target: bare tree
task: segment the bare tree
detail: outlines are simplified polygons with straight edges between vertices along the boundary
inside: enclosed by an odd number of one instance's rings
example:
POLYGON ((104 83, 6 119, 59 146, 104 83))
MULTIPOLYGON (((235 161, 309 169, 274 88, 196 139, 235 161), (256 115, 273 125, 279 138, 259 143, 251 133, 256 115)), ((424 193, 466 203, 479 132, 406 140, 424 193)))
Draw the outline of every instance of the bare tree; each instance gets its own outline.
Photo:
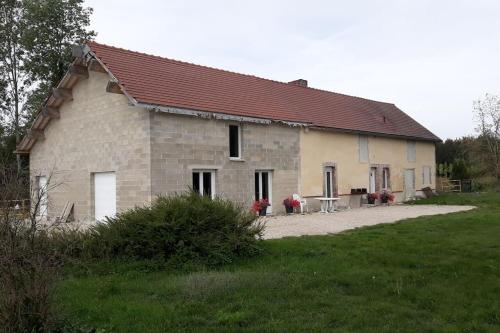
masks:
POLYGON ((496 179, 500 181, 500 96, 490 94, 486 94, 484 99, 480 99, 473 102, 473 107, 474 117, 477 123, 476 131, 479 133, 479 138, 483 141, 488 153, 487 160, 491 163, 496 179))
POLYGON ((51 183, 49 176, 46 184, 40 187, 35 183, 30 186, 31 190, 30 205, 24 205, 22 199, 26 199, 24 178, 17 177, 17 171, 15 167, 0 167, 0 332, 40 332, 51 331, 54 323, 52 309, 52 297, 58 273, 64 259, 59 250, 51 241, 50 224, 46 223, 45 215, 43 210, 47 207, 47 194, 54 187, 51 183))

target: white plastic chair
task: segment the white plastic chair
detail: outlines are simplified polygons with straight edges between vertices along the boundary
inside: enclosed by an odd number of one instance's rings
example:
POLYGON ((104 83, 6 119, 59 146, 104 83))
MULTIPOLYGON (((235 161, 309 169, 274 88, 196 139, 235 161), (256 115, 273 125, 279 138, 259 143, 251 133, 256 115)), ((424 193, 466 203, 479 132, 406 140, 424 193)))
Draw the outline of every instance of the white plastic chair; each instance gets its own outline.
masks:
POLYGON ((292 197, 293 200, 296 200, 300 202, 300 210, 302 214, 304 211, 304 207, 306 208, 306 212, 308 212, 308 207, 306 199, 301 198, 298 194, 293 194, 292 197))

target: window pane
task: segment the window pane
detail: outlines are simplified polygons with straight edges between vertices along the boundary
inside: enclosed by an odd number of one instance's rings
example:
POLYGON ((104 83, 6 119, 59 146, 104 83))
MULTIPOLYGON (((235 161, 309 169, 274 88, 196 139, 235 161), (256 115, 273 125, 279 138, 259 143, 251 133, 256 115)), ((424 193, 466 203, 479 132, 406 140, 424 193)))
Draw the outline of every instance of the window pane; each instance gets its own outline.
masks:
POLYGON ((382 180, 383 184, 382 185, 383 189, 387 189, 389 186, 389 172, 388 168, 384 168, 383 171, 383 175, 382 180))
POLYGON ((211 172, 204 172, 203 175, 203 195, 210 196, 212 195, 212 187, 211 172))
POLYGON ((326 197, 332 197, 332 193, 331 188, 332 188, 331 179, 331 171, 327 171, 326 174, 326 197))
POLYGON ((229 143, 230 157, 240 157, 239 146, 239 126, 234 125, 230 125, 229 128, 229 143))
POLYGON ((259 191, 260 193, 259 186, 259 174, 257 171, 255 174, 255 200, 259 200, 260 199, 259 196, 259 191))
POLYGON ((265 199, 269 199, 269 192, 268 194, 269 186, 268 188, 269 184, 268 172, 262 172, 262 198, 265 199))
POLYGON ((200 193, 199 172, 193 172, 193 191, 197 193, 200 193))

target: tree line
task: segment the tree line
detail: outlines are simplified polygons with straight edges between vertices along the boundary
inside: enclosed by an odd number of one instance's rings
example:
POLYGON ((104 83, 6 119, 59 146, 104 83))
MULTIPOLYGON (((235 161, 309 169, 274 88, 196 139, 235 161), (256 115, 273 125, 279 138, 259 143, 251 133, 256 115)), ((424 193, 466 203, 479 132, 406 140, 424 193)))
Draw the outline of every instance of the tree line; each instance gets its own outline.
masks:
POLYGON ((89 28, 92 8, 84 7, 83 0, 0 0, 0 164, 6 167, 14 166, 19 177, 25 175, 28 167, 28 157, 24 157, 14 154, 17 145, 25 134, 45 100, 64 75, 72 59, 71 46, 93 39, 97 34, 89 28))
POLYGON ((455 139, 448 139, 442 143, 438 143, 436 147, 436 154, 437 174, 446 177, 454 179, 473 179, 477 186, 482 188, 496 186, 500 185, 500 96, 487 93, 484 97, 473 102, 473 115, 476 126, 477 136, 470 135, 455 139))

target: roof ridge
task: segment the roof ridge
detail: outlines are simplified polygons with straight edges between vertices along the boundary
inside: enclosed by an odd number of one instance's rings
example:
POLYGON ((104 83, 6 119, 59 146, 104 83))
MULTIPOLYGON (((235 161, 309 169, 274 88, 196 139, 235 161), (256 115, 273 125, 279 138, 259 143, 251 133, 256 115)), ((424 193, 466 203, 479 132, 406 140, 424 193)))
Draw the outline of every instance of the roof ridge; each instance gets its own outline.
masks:
POLYGON ((140 55, 151 57, 183 65, 195 66, 204 68, 233 74, 271 82, 285 85, 289 87, 308 89, 320 92, 328 93, 363 100, 368 102, 372 102, 391 105, 396 105, 393 103, 387 102, 370 99, 353 95, 350 95, 313 87, 308 87, 297 85, 291 84, 287 82, 280 81, 249 74, 242 73, 210 66, 197 64, 191 62, 174 59, 166 57, 143 52, 127 49, 120 47, 114 46, 93 41, 88 41, 87 44, 93 44, 114 49, 126 52, 134 53, 140 55))

